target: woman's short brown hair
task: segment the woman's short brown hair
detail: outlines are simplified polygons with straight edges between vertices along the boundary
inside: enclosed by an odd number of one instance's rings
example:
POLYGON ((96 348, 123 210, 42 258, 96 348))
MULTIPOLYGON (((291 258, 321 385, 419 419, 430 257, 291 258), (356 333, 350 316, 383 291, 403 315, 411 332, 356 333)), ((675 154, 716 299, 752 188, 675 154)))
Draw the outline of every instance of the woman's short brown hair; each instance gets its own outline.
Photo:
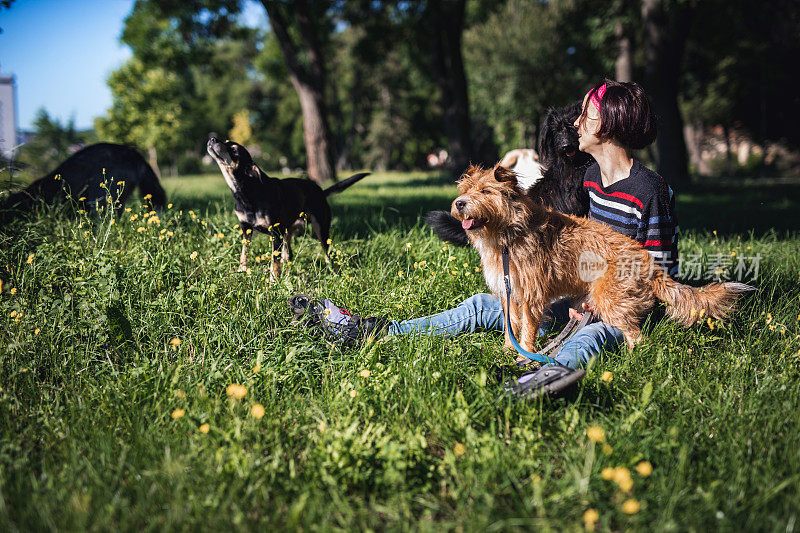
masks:
POLYGON ((640 85, 634 82, 620 82, 606 79, 593 87, 589 92, 585 107, 580 118, 585 121, 586 109, 592 102, 593 97, 600 101, 600 112, 601 126, 596 135, 602 139, 611 139, 630 149, 641 149, 653 143, 657 135, 657 118, 653 111, 650 100, 640 85), (605 92, 598 92, 605 84, 605 92))

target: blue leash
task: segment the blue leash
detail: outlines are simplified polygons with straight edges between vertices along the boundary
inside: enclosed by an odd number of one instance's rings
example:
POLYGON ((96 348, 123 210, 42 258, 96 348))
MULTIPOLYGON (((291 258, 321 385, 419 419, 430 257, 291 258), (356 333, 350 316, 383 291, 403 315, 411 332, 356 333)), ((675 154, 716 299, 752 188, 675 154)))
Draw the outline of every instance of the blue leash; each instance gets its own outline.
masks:
POLYGON ((520 346, 513 332, 510 319, 510 304, 511 290, 509 260, 509 253, 507 248, 503 248, 502 255, 507 304, 505 313, 506 327, 512 345, 519 354, 529 360, 549 364, 560 364, 554 359, 544 354, 551 351, 554 354, 558 352, 564 340, 572 333, 580 329, 586 325, 592 320, 594 316, 593 312, 589 311, 584 312, 581 321, 571 318, 560 334, 542 349, 543 353, 537 353, 529 352, 520 346))

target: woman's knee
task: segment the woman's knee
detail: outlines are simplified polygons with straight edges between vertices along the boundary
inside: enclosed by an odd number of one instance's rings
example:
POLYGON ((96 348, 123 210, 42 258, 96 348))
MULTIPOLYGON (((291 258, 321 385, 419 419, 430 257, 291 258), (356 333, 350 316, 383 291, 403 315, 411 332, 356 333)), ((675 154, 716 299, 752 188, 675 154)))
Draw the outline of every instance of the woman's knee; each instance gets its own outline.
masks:
POLYGON ((460 304, 462 306, 466 306, 477 310, 498 309, 502 309, 502 305, 492 294, 480 293, 469 297, 460 304))

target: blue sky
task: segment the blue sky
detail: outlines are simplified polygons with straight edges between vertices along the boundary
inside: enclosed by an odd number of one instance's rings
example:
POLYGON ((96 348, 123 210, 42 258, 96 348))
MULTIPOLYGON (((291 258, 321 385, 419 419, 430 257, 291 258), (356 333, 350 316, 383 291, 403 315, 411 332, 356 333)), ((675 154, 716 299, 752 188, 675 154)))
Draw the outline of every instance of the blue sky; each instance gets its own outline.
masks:
MULTIPOLYGON (((94 118, 103 114, 111 105, 111 94, 105 82, 110 73, 130 57, 130 50, 119 43, 124 20, 132 9, 135 0, 16 0, 9 9, 0 10, 0 71, 4 74, 15 74, 17 89, 18 128, 29 130, 38 108, 45 108, 51 116, 65 122, 74 116, 76 125, 80 129, 93 127, 94 118)), ((266 24, 262 6, 249 2, 245 10, 244 19, 246 24, 266 24)))
POLYGON ((130 56, 130 50, 118 42, 124 19, 133 7, 133 0, 16 0, 9 9, 0 10, 0 69, 3 73, 16 75, 17 93, 18 127, 24 130, 29 129, 38 109, 43 107, 53 116, 65 121, 74 116, 77 128, 92 128, 94 116, 102 115, 111 104, 111 94, 105 83, 106 77, 130 56))

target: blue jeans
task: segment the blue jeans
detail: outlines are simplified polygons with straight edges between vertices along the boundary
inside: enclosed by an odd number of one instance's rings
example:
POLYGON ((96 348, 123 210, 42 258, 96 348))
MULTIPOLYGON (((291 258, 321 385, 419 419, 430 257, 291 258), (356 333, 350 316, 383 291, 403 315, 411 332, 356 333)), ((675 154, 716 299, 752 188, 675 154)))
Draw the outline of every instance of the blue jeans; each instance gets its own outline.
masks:
MULTIPOLYGON (((405 321, 392 321, 389 327, 389 335, 417 334, 451 336, 480 329, 504 332, 505 322, 501 301, 489 294, 477 294, 465 300, 454 308, 437 314, 405 321)), ((562 347, 555 359, 559 363, 571 368, 585 366, 591 359, 602 351, 612 351, 623 343, 624 337, 619 329, 601 322, 595 322, 584 327, 563 343, 562 347)), ((569 300, 561 300, 552 304, 538 334, 545 335, 568 321, 569 300)))

